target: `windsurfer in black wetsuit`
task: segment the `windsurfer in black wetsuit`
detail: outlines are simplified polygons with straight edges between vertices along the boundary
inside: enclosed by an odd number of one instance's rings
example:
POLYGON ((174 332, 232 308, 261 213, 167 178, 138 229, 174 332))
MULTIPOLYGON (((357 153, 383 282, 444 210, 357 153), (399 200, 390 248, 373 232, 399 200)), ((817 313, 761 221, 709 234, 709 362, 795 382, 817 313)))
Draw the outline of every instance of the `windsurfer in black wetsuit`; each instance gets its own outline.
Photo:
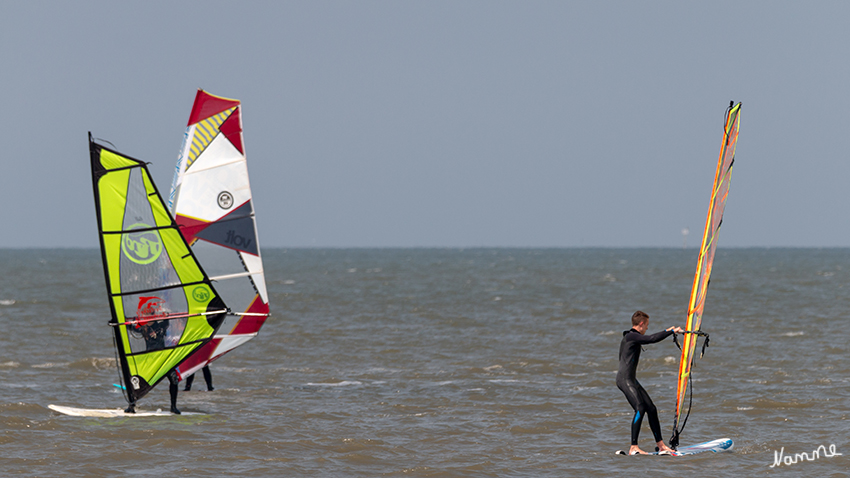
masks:
POLYGON ((681 327, 670 327, 663 331, 650 335, 644 335, 648 328, 649 316, 641 311, 636 311, 632 317, 632 329, 624 332, 619 351, 619 368, 616 381, 618 387, 624 394, 635 412, 631 427, 631 446, 628 454, 647 454, 638 447, 638 438, 644 414, 648 416, 650 426, 657 444, 658 452, 673 452, 663 441, 656 408, 648 394, 636 379, 636 371, 640 357, 642 345, 656 343, 675 333, 683 333, 681 327))

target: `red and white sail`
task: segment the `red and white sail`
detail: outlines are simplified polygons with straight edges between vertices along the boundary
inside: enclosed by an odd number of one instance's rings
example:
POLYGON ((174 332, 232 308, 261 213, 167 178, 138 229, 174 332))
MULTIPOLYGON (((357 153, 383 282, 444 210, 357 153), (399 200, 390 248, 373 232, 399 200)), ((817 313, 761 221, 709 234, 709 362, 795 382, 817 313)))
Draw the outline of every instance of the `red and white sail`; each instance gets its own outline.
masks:
POLYGON ((211 341, 183 363, 178 371, 181 378, 189 375, 231 350, 256 336, 269 314, 268 296, 264 275, 243 141, 240 101, 221 97, 199 90, 192 109, 176 169, 168 205, 182 233, 203 268, 230 309, 224 322, 211 341))

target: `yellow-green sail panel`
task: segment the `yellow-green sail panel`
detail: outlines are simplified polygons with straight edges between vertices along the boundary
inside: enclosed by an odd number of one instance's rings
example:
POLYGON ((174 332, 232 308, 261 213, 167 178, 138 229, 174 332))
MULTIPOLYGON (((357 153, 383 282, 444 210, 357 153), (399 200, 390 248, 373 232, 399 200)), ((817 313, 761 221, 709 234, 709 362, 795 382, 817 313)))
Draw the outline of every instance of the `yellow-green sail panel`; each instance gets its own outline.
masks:
POLYGON ((695 332, 700 330, 705 301, 712 269, 719 231, 728 194, 738 135, 741 103, 731 104, 726 113, 723 143, 718 160, 706 222, 689 304, 678 377, 676 411, 674 421, 674 439, 678 440, 682 416, 697 340, 697 334, 688 332, 695 332))
POLYGON ((170 371, 178 367, 193 352, 208 342, 222 322, 227 308, 195 258, 167 209, 152 180, 145 164, 94 142, 90 139, 90 151, 95 201, 103 262, 112 315, 110 322, 113 329, 128 401, 134 403, 146 394, 170 371))

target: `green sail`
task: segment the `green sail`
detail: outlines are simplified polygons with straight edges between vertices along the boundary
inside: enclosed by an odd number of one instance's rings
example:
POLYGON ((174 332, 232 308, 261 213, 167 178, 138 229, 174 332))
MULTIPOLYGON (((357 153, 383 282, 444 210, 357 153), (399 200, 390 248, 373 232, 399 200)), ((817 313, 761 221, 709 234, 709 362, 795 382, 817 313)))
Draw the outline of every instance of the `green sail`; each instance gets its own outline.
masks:
POLYGON ((102 256, 112 318, 109 323, 112 328, 128 402, 133 403, 145 395, 170 371, 176 368, 197 349, 209 342, 224 318, 227 308, 189 248, 154 184, 145 163, 95 143, 89 134, 92 174, 102 256))

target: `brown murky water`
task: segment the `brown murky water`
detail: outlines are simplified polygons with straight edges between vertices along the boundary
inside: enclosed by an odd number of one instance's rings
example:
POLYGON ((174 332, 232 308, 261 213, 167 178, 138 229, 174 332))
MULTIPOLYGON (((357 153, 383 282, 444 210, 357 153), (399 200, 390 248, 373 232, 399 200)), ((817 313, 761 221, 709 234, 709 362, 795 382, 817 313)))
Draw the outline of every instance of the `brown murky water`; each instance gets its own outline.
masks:
MULTIPOLYGON (((97 409, 124 407, 114 360, 100 257, 96 250, 0 250, 0 474, 39 476, 165 476, 178 473, 202 476, 715 476, 845 476, 850 455, 850 367, 845 330, 850 302, 850 249, 720 249, 702 327, 711 334, 711 345, 694 370, 694 408, 682 440, 685 445, 728 436, 735 440, 735 452, 678 458, 614 456, 613 451, 628 446, 632 411, 614 383, 619 341, 635 308, 651 314, 650 331, 683 323, 696 257, 695 249, 401 249, 371 250, 271 249, 264 252, 273 315, 258 338, 212 365, 215 392, 180 392, 179 408, 205 415, 121 419, 73 418, 48 410, 48 403, 97 409), (832 443, 841 455, 771 467, 778 451, 801 454, 832 443)), ((659 408, 665 436, 671 431, 678 352, 671 339, 645 348, 638 376, 659 408)), ((141 408, 168 408, 167 382, 141 401, 141 408)), ((645 422, 640 444, 649 449, 652 436, 645 422)), ((200 376, 193 388, 204 389, 200 376)))

